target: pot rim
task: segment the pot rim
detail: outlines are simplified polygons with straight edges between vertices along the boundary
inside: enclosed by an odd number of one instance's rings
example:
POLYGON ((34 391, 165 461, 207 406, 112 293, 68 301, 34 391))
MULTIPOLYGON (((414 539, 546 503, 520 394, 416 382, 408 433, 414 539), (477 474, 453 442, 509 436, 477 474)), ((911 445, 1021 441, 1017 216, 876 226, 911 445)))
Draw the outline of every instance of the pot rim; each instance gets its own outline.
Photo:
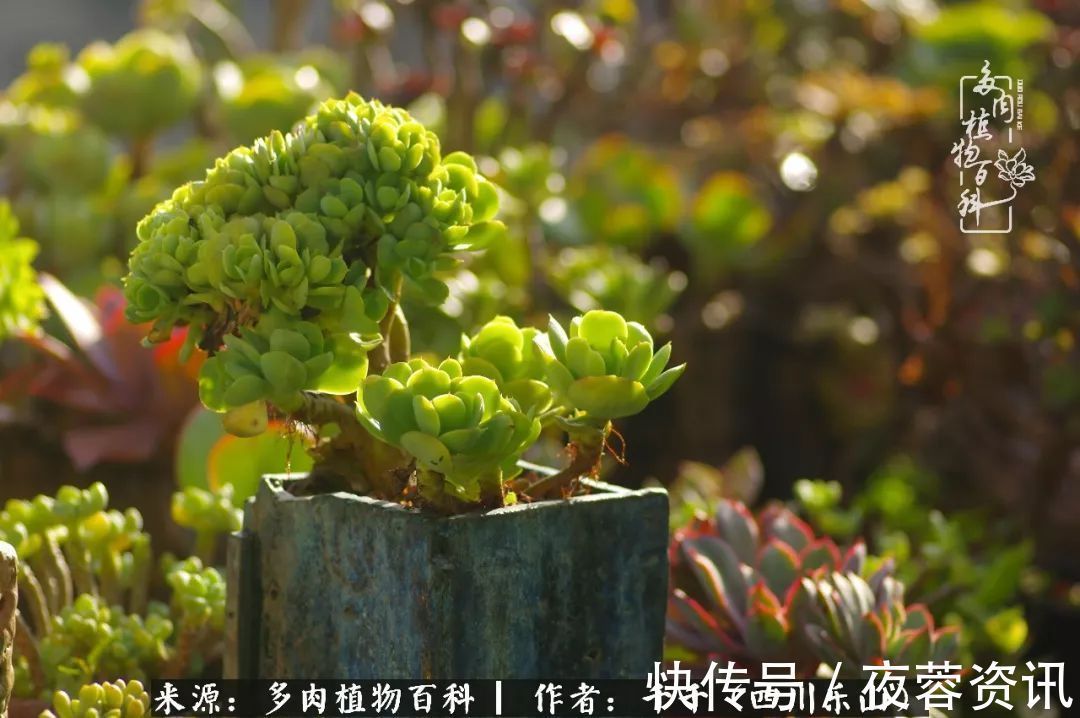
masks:
POLYGON ((443 515, 404 506, 398 503, 344 491, 332 492, 308 496, 296 496, 286 491, 284 485, 307 478, 308 472, 263 474, 256 495, 256 499, 268 499, 280 503, 342 500, 381 509, 432 520, 452 521, 476 520, 481 518, 504 516, 527 511, 534 511, 567 504, 581 504, 655 495, 667 497, 667 490, 661 487, 647 487, 639 489, 632 489, 593 479, 582 479, 582 483, 590 487, 594 492, 565 499, 551 499, 453 515, 443 515))

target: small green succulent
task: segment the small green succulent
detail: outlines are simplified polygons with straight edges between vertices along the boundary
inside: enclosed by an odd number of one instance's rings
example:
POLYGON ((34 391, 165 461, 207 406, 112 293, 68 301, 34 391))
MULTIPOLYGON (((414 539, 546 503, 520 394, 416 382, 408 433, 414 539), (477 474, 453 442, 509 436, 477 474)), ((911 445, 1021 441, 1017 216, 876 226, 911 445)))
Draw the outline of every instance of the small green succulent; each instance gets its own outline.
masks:
POLYGON ((31 240, 18 237, 19 226, 7 201, 0 201, 0 341, 14 334, 34 331, 44 312, 44 297, 32 265, 38 250, 37 244, 31 240))
POLYGON ((38 655, 47 685, 63 690, 74 690, 84 683, 104 677, 129 676, 144 679, 164 667, 169 655, 167 642, 174 629, 165 606, 153 603, 146 616, 125 613, 118 607, 109 607, 98 596, 83 594, 53 618, 48 631, 38 644, 38 655))
POLYGON ((185 38, 152 29, 144 29, 130 33, 113 44, 99 42, 86 46, 77 59, 77 66, 85 75, 85 87, 81 87, 80 107, 89 120, 111 134, 132 138, 144 138, 177 122, 194 108, 202 82, 201 66, 185 38))
POLYGON ((50 618, 81 593, 99 594, 118 604, 126 594, 129 605, 137 609, 144 601, 150 561, 149 535, 144 533, 141 514, 132 508, 124 512, 108 509, 108 493, 100 482, 86 489, 64 486, 55 497, 40 495, 31 500, 9 500, 0 513, 0 539, 14 545, 20 557, 30 560, 21 567, 27 611, 37 629, 47 626, 50 618))
POLYGON ((566 194, 586 236, 606 244, 619 245, 633 249, 643 247, 656 236, 674 229, 682 212, 683 198, 679 180, 674 168, 657 157, 645 147, 620 136, 606 136, 589 147, 569 177, 566 194))
POLYGON ((551 391, 544 380, 545 372, 545 360, 535 341, 542 332, 532 327, 519 328, 510 317, 498 316, 485 324, 473 337, 463 337, 459 359, 464 373, 472 375, 482 375, 494 380, 501 390, 525 410, 537 413, 545 411, 552 403, 551 391))
POLYGON ((551 318, 545 340, 537 343, 548 358, 546 366, 547 379, 558 402, 579 413, 584 420, 604 422, 638 413, 669 389, 685 369, 685 364, 666 369, 671 353, 671 344, 666 344, 654 353, 653 339, 646 328, 635 322, 628 322, 618 313, 602 310, 594 310, 572 320, 569 335, 555 319, 551 318))
MULTIPOLYGON (((208 408, 219 411, 228 411, 268 401, 284 411, 296 410, 301 404, 303 391, 316 391, 328 394, 347 394, 354 391, 365 376, 368 366, 367 349, 371 342, 357 339, 360 334, 341 331, 327 335, 314 323, 302 320, 289 321, 281 311, 272 310, 261 318, 255 327, 239 329, 239 334, 226 335, 223 349, 204 363, 199 382, 201 399, 208 408)), ((372 320, 366 319, 360 293, 352 289, 343 306, 352 309, 355 296, 357 310, 339 322, 338 328, 351 327, 367 329, 372 320)), ((258 434, 265 430, 265 419, 260 420, 252 430, 245 429, 241 414, 233 413, 225 425, 233 433, 241 436, 258 434)))
POLYGON ((541 428, 538 419, 524 412, 503 394, 495 380, 480 374, 464 374, 461 362, 448 358, 436 366, 418 358, 390 365, 381 375, 367 377, 358 399, 359 414, 365 426, 377 437, 404 450, 415 459, 420 472, 420 494, 436 503, 441 492, 464 502, 475 502, 484 497, 501 496, 501 484, 518 473, 516 462, 527 447, 536 440, 541 428))
POLYGON ((173 614, 181 630, 196 633, 208 628, 219 633, 224 630, 226 589, 225 579, 219 570, 213 567, 205 567, 198 557, 190 557, 181 561, 165 561, 165 580, 173 592, 173 614))
POLYGON ((21 199, 28 191, 37 196, 62 195, 72 199, 79 195, 93 195, 104 188, 114 170, 114 157, 108 138, 99 128, 86 124, 78 113, 67 108, 52 108, 28 105, 12 106, 12 112, 0 119, 0 134, 11 143, 11 151, 5 159, 10 163, 9 171, 17 176, 22 187, 18 195, 21 199))
POLYGON ((219 536, 240 530, 242 523, 242 511, 235 506, 233 498, 233 484, 226 484, 217 491, 213 492, 193 486, 189 486, 173 494, 171 506, 171 516, 177 525, 194 530, 196 537, 196 553, 201 559, 209 560, 213 558, 219 536))
MULTIPOLYGON (((54 497, 41 495, 29 500, 8 500, 0 514, 0 541, 14 545, 19 559, 20 607, 19 630, 27 632, 36 651, 15 651, 16 696, 37 697, 58 688, 71 691, 87 681, 158 675, 193 675, 222 651, 225 598, 225 581, 220 572, 195 558, 177 561, 166 555, 161 561, 165 583, 171 590, 171 606, 148 599, 153 561, 149 535, 143 532, 142 517, 134 508, 123 512, 109 508, 105 486, 98 482, 85 489, 63 486, 54 497)), ((207 516, 191 517, 191 522, 208 530, 222 522, 235 526, 238 522, 234 509, 188 494, 174 498, 174 505, 188 512, 206 510, 207 516)))
POLYGON ((60 689, 53 694, 51 708, 42 712, 40 718, 142 718, 150 713, 150 697, 141 681, 119 679, 113 682, 93 683, 85 684, 70 693, 60 689))

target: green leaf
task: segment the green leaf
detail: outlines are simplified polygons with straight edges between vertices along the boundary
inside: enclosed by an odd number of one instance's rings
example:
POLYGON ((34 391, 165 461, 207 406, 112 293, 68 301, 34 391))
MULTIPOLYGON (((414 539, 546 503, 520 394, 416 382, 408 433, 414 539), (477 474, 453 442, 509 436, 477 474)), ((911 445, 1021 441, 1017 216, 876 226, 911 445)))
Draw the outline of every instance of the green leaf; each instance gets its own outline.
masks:
POLYGON ((367 374, 368 362, 368 352, 362 345, 348 334, 335 334, 327 339, 327 348, 333 355, 333 362, 319 378, 313 390, 329 394, 344 395, 355 392, 367 374))
POLYGON ((655 400, 664 394, 685 371, 686 365, 682 364, 665 371, 655 380, 647 386, 646 391, 650 400, 655 400))
POLYGON ((259 435, 267 429, 268 423, 268 415, 266 401, 254 401, 228 410, 222 417, 222 425, 227 432, 239 437, 250 437, 259 435))
POLYGON ((643 386, 638 382, 613 376, 592 376, 573 381, 567 391, 567 397, 576 408, 597 419, 615 419, 633 415, 639 413, 648 405, 649 399, 643 386))
POLYGON ((229 407, 225 399, 225 391, 230 381, 220 358, 215 356, 207 359, 201 367, 198 379, 198 388, 200 401, 209 409, 216 412, 223 412, 229 407))
POLYGON ((306 371, 302 362, 298 359, 283 351, 271 351, 261 356, 260 365, 263 375, 273 388, 275 392, 283 393, 294 392, 303 389, 306 378, 306 371))
POLYGON ((270 336, 270 349, 276 351, 282 351, 302 361, 309 359, 311 350, 310 344, 303 334, 287 329, 275 329, 270 336))
POLYGON ((439 413, 436 409, 431 400, 424 396, 420 395, 413 395, 413 408, 417 426, 422 432, 435 436, 439 435, 441 428, 439 413))
POLYGON ((587 340, 580 336, 572 339, 568 342, 566 349, 566 364, 576 378, 589 377, 598 377, 606 374, 607 368, 603 356, 592 347, 587 340))
MULTIPOLYGON (((561 362, 566 362, 566 347, 569 341, 567 334, 563 328, 554 317, 549 315, 549 327, 547 333, 551 349, 556 359, 561 362)), ((544 345, 537 343, 541 348, 544 345)))
POLYGON ((232 382, 224 393, 224 402, 227 407, 238 407, 266 397, 270 393, 271 387, 265 380, 258 376, 250 374, 241 377, 232 382))
POLYGON ((442 473, 448 472, 452 466, 450 454, 446 446, 433 436, 417 431, 409 431, 401 435, 400 442, 402 447, 410 454, 415 457, 420 464, 428 469, 442 473))
POLYGON ((653 357, 652 348, 650 344, 642 342, 637 344, 629 353, 621 373, 624 377, 635 380, 640 380, 649 366, 653 357))
POLYGON ((193 487, 217 492, 227 485, 233 486, 233 498, 238 506, 253 495, 262 476, 270 473, 303 472, 311 469, 312 461, 301 441, 285 432, 285 427, 279 422, 272 422, 267 432, 253 438, 241 438, 224 433, 220 416, 199 406, 185 422, 178 439, 175 461, 177 481, 180 488, 193 487))
POLYGON ((624 318, 615 312, 600 310, 594 310, 585 313, 582 317, 579 329, 579 336, 585 339, 593 349, 606 353, 615 339, 623 340, 627 339, 627 324, 624 318))
POLYGON ((671 355, 672 347, 670 341, 660 348, 653 356, 649 366, 645 373, 641 378, 641 384, 648 386, 658 379, 666 367, 671 355))

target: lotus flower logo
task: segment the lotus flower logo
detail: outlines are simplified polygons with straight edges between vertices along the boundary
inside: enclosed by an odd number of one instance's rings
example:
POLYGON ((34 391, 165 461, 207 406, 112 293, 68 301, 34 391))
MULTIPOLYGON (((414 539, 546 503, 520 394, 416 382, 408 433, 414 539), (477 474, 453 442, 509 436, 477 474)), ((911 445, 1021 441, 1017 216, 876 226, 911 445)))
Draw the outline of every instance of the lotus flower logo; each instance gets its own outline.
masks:
POLYGON ((1021 187, 1035 179, 1034 168, 1026 162, 1026 152, 1024 148, 1020 148, 1011 158, 1003 149, 998 149, 998 158, 994 165, 998 170, 998 177, 1015 189, 1021 187))

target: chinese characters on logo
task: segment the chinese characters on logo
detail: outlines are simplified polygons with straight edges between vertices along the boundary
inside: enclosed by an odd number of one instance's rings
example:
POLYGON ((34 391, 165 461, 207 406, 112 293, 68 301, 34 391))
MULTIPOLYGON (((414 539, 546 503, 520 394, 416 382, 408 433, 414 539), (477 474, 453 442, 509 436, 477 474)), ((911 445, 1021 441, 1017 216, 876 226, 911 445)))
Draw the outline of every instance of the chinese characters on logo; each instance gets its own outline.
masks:
POLYGON ((1013 220, 1012 203, 1023 186, 1035 180, 1034 168, 1026 162, 1026 151, 1018 142, 1018 134, 1023 128, 1023 80, 1004 75, 992 75, 989 61, 985 61, 980 75, 964 75, 960 81, 960 119, 964 135, 950 148, 954 163, 960 168, 960 200, 957 206, 961 231, 965 233, 1009 233, 1012 229, 1013 220), (995 170, 997 174, 988 182, 995 170))

